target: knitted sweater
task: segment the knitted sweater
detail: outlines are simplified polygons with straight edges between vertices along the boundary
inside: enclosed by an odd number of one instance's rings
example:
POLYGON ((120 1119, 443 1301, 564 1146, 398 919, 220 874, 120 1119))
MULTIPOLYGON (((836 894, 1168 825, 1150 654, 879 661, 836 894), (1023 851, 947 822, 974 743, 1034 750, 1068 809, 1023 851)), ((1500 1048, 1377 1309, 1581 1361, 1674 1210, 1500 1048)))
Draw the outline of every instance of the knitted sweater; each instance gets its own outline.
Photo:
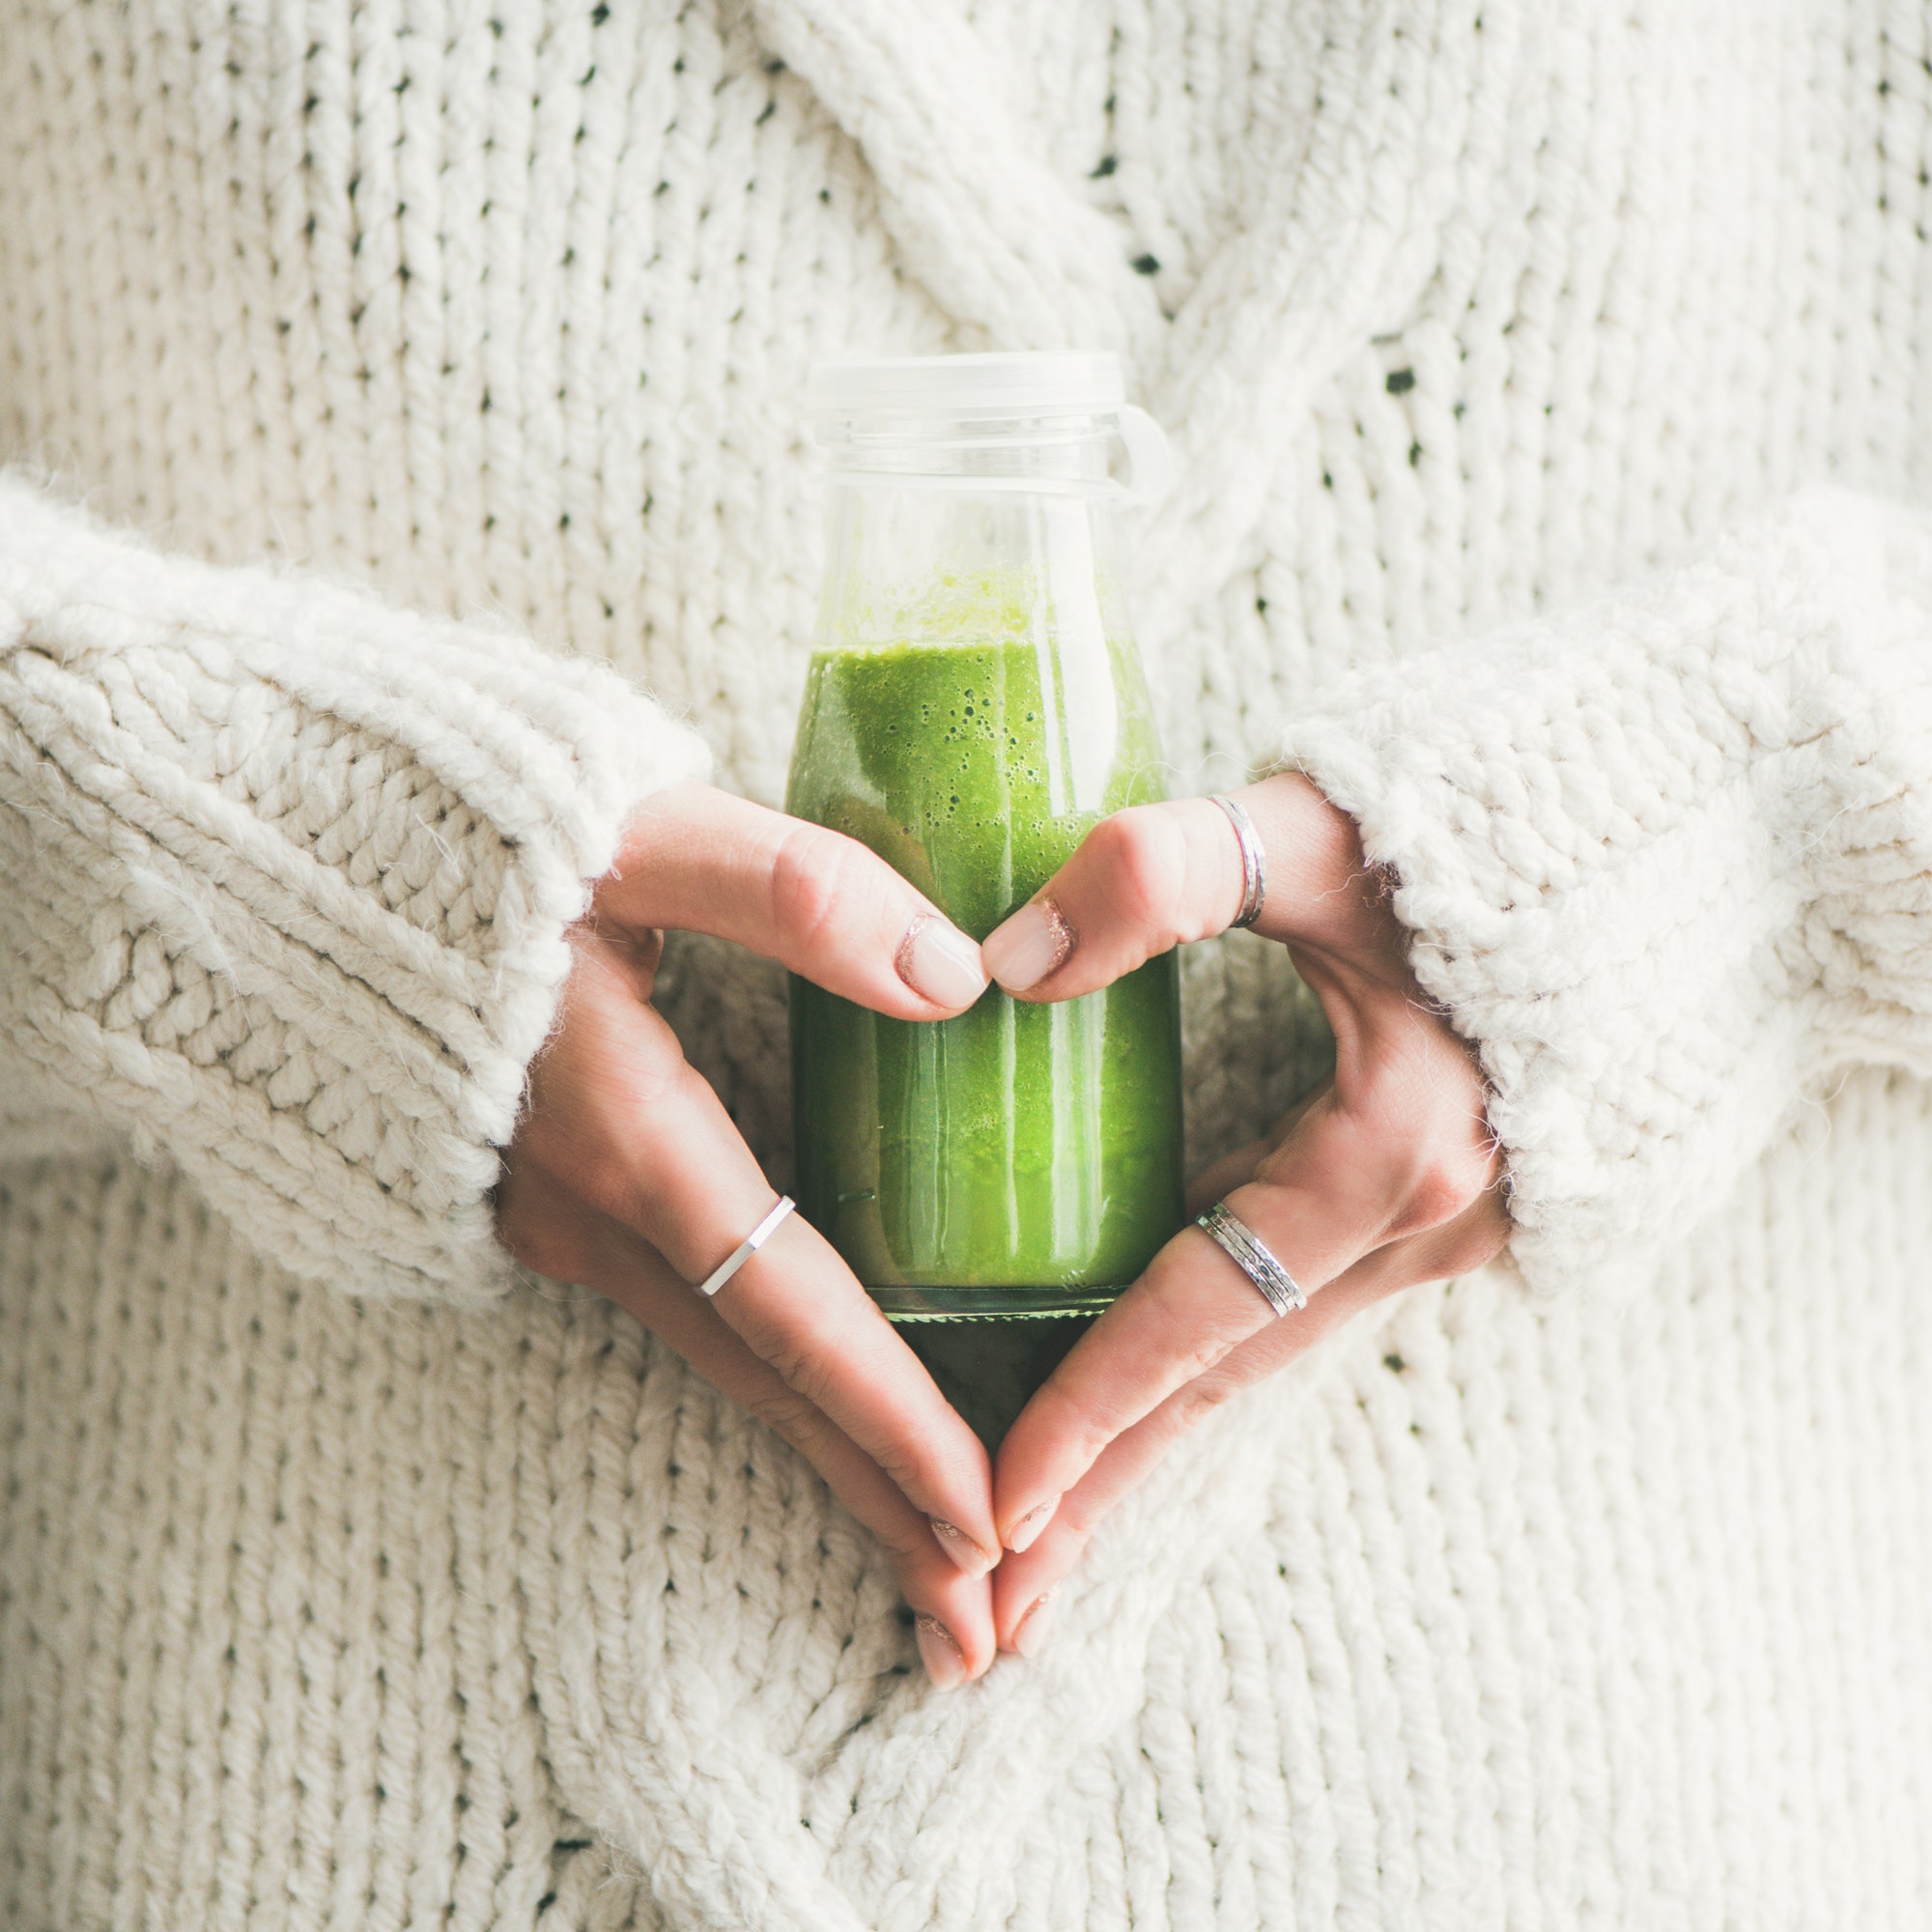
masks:
MULTIPOLYGON (((0 4, 0 1921, 11 1927, 805 1928, 1920 1925, 1932 1915, 1932 1681, 1920 1605, 1932 1560, 1932 28, 1907 5, 1246 4, 0 4), (586 893, 640 797, 699 771, 775 802, 805 667, 819 515, 795 400, 816 355, 985 346, 1115 347, 1182 458, 1133 544, 1137 611, 1180 789, 1278 761, 1307 769, 1392 868, 1420 980, 1482 1054, 1509 1171, 1514 1266, 1407 1296, 1203 1427, 1103 1528, 1044 1653, 949 1697, 926 1689, 882 1557, 796 1457, 600 1299, 507 1278, 486 1203, 586 893)), ((1189 1129, 1201 1159, 1247 1138, 1321 1071, 1326 1046, 1278 951, 1239 934, 1188 957, 1189 1129)), ((670 951, 661 999, 775 1176, 786 1171, 777 972, 706 941, 670 951)))

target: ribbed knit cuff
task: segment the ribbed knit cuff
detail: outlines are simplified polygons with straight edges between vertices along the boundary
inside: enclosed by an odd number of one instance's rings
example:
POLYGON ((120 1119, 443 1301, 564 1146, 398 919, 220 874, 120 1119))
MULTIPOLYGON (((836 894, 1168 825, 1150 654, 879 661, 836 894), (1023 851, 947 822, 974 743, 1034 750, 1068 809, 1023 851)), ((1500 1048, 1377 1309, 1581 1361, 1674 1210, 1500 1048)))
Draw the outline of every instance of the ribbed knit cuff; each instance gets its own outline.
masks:
POLYGON ((1428 654, 1324 694, 1284 734, 1283 756, 1358 821, 1367 856, 1392 870, 1417 979, 1479 1050, 1507 1167, 1517 1265, 1540 1288, 1634 1276, 1634 1263, 1717 1206, 1812 1084, 1852 1061, 1932 1062, 1924 1013, 1932 969, 1926 800, 1932 781, 1923 523, 1852 496, 1810 496, 1719 544, 1700 562, 1579 611, 1428 654))
POLYGON ((145 1148, 176 1159, 241 1229, 300 1274, 370 1291, 471 1295, 501 1285, 507 1265, 492 1236, 489 1191, 571 960, 565 933, 614 855, 625 821, 648 793, 709 769, 702 741, 605 668, 557 658, 506 630, 401 612, 359 589, 267 570, 219 570, 116 536, 15 481, 0 478, 0 860, 8 882, 0 944, 7 1032, 65 1107, 77 1095, 145 1148))

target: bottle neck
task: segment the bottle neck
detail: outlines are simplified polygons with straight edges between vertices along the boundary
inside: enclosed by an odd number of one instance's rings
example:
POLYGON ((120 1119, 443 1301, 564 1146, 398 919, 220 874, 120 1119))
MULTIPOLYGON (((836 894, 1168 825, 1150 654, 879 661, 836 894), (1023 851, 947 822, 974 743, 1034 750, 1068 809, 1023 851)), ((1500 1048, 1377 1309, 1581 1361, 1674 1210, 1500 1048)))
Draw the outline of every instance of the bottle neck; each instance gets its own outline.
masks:
POLYGON ((1120 440, 1115 414, 1034 414, 1003 418, 921 417, 895 412, 840 417, 818 425, 816 436, 835 484, 1009 495, 1114 497, 1122 493, 1110 470, 1110 459, 1120 440))

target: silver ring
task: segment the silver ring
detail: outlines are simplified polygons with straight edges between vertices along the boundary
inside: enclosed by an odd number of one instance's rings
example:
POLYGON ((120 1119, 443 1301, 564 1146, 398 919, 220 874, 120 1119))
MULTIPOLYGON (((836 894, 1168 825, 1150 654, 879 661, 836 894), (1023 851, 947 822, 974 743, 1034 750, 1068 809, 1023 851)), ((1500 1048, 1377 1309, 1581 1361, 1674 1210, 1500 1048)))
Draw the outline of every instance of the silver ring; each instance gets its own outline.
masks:
POLYGON ((1250 816, 1236 801, 1225 795, 1212 795, 1212 802, 1222 809, 1235 832, 1240 851, 1243 873, 1243 892, 1239 909, 1231 923, 1232 927, 1252 927, 1262 911, 1265 894, 1265 854, 1250 816))
POLYGON ((791 1197, 781 1197, 777 1204, 721 1265, 696 1286, 696 1292, 707 1297, 714 1296, 723 1287, 765 1242, 796 1206, 791 1197))
POLYGON ((1197 1223, 1242 1270, 1279 1318, 1306 1307, 1306 1293, 1267 1247, 1223 1202, 1217 1202, 1198 1217, 1197 1223))

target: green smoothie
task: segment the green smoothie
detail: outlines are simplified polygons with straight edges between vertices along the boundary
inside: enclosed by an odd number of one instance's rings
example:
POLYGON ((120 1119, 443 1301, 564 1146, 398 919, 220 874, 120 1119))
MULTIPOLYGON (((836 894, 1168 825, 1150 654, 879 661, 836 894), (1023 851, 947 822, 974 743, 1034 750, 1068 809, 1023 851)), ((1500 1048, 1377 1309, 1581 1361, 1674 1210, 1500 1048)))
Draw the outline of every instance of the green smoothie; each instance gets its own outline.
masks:
MULTIPOLYGON (((1182 1222, 1177 960, 1170 952, 1094 995, 1055 1005, 1020 1005, 994 987, 959 1018, 927 1024, 889 1020, 794 979, 791 1025, 799 1204, 894 1317, 1052 1314, 1097 1308, 1133 1280, 1182 1222)), ((786 800, 792 813, 850 834, 888 860, 973 937, 980 940, 1051 876, 1100 814, 1162 796, 1158 745, 1143 677, 1131 650, 1093 637, 1077 654, 1014 640, 990 624, 991 639, 823 651, 811 663, 786 800)))

